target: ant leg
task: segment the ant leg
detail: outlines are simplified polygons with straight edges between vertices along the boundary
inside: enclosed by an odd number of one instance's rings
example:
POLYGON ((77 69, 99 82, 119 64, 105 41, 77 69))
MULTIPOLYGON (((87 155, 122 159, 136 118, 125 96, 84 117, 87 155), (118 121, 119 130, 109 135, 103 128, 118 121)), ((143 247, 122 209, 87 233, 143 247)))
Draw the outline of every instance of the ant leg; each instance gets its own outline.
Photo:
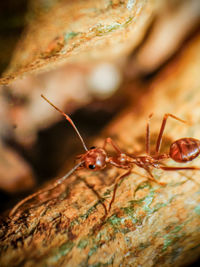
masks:
POLYGON ((132 169, 130 168, 129 167, 128 171, 127 171, 116 179, 117 180, 114 187, 113 194, 111 201, 109 205, 109 207, 108 211, 110 211, 113 203, 114 202, 117 189, 118 185, 120 181, 121 180, 125 177, 130 174, 132 169))
POLYGON ((167 185, 166 184, 155 179, 155 178, 151 172, 149 168, 145 168, 145 169, 148 173, 150 176, 148 178, 153 181, 163 186, 167 185))
POLYGON ((123 153, 114 142, 109 136, 108 138, 106 138, 104 142, 103 149, 105 149, 107 144, 109 143, 111 146, 112 144, 112 146, 118 154, 122 154, 123 153))
POLYGON ((163 118, 163 119, 160 130, 156 145, 156 153, 158 154, 160 150, 162 140, 163 134, 166 124, 167 120, 169 116, 183 123, 187 123, 186 121, 181 119, 177 117, 172 114, 168 113, 166 113, 163 118))
POLYGON ((16 212, 19 208, 20 207, 25 203, 30 200, 41 194, 50 190, 51 189, 45 188, 47 189, 40 190, 34 193, 23 199, 14 206, 14 208, 10 211, 9 216, 10 217, 12 217, 16 212))
POLYGON ((81 162, 74 166, 66 175, 65 175, 54 182, 53 185, 51 185, 44 189, 42 189, 30 195, 24 199, 22 200, 14 206, 14 208, 10 211, 9 216, 10 217, 11 217, 15 214, 19 207, 21 207, 23 204, 41 194, 49 191, 54 189, 55 188, 67 179, 74 171, 80 167, 83 162, 81 162))
MULTIPOLYGON (((170 167, 166 166, 164 167, 160 167, 164 170, 168 171, 172 171, 187 170, 200 170, 200 168, 194 166, 188 167, 170 167)), ((195 181, 196 180, 192 178, 187 176, 184 174, 187 179, 192 181, 199 186, 200 185, 199 183, 195 181)))
POLYGON ((100 202, 102 205, 104 209, 105 213, 105 215, 104 215, 102 220, 104 220, 104 218, 106 218, 108 213, 105 203, 103 202, 101 197, 99 193, 95 190, 93 186, 88 183, 85 179, 81 179, 86 185, 88 188, 92 190, 92 191, 97 197, 100 201, 100 202))
POLYGON ((200 168, 194 166, 188 167, 167 167, 169 166, 164 167, 160 166, 161 169, 168 171, 172 171, 187 170, 200 170, 200 168))
POLYGON ((149 124, 150 120, 153 115, 153 113, 151 113, 148 118, 146 129, 146 154, 148 154, 149 156, 150 152, 150 128, 149 124))

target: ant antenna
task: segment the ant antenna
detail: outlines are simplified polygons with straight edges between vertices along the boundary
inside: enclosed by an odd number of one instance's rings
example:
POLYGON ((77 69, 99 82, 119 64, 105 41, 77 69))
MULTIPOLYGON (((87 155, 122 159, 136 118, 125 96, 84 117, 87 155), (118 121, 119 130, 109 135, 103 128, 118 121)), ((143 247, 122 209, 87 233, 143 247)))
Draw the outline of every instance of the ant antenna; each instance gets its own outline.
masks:
POLYGON ((22 200, 18 203, 14 207, 9 214, 9 217, 11 217, 16 213, 17 209, 21 206, 26 202, 31 199, 47 191, 49 191, 55 188, 59 185, 64 182, 64 180, 68 178, 77 168, 81 166, 84 162, 82 162, 84 161, 80 162, 76 165, 66 174, 65 175, 54 182, 53 185, 51 185, 48 187, 44 189, 42 189, 36 192, 22 200))
POLYGON ((65 117, 73 127, 82 143, 83 146, 86 151, 88 151, 88 149, 84 141, 75 125, 70 117, 62 111, 52 103, 42 94, 41 93, 41 97, 45 100, 59 112, 64 116, 65 116, 65 117))

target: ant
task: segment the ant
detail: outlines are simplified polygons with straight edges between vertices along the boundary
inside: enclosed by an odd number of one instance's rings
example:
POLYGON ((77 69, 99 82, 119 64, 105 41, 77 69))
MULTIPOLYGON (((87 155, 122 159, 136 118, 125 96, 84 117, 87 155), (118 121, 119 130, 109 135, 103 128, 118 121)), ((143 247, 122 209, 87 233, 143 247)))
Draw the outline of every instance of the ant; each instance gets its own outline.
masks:
MULTIPOLYGON (((118 177, 115 184, 112 198, 109 204, 108 210, 103 202, 101 202, 105 210, 105 218, 111 209, 113 203, 115 199, 116 191, 120 180, 121 180, 132 172, 134 165, 136 165, 141 168, 145 169, 148 175, 147 178, 161 185, 165 185, 165 183, 160 182, 155 179, 151 171, 151 168, 161 169, 168 171, 191 170, 200 170, 200 168, 194 166, 186 167, 173 167, 164 165, 163 160, 170 158, 176 162, 183 163, 188 162, 199 156, 200 152, 200 140, 192 138, 182 138, 175 141, 170 145, 169 153, 160 154, 160 148, 162 143, 162 139, 167 120, 170 117, 183 123, 187 122, 169 113, 165 114, 163 118, 159 134, 157 139, 155 152, 152 156, 150 153, 150 130, 149 121, 153 114, 149 114, 146 130, 146 155, 142 156, 136 156, 123 153, 110 137, 105 139, 103 147, 92 147, 88 149, 78 130, 70 117, 48 100, 45 96, 41 95, 42 98, 46 101, 65 117, 68 122, 70 123, 76 132, 86 152, 76 157, 80 160, 65 176, 55 181, 53 184, 45 189, 40 190, 19 202, 11 211, 9 215, 12 216, 16 213, 17 209, 29 200, 45 192, 53 189, 62 183, 74 172, 78 169, 90 169, 96 171, 104 169, 108 163, 118 168, 125 169, 125 173, 118 177), (108 143, 110 144, 116 152, 116 156, 109 156, 105 149, 108 143)), ((100 198, 99 194, 92 187, 87 184, 99 198, 100 198)))

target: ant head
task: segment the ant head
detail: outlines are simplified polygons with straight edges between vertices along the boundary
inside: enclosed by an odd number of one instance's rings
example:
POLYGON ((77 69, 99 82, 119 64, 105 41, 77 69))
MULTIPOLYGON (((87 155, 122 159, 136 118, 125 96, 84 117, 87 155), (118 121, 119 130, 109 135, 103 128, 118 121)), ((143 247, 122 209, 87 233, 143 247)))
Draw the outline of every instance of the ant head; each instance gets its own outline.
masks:
POLYGON ((89 150, 82 156, 81 161, 85 162, 83 164, 85 168, 93 170, 100 170, 106 167, 106 161, 107 155, 104 149, 101 148, 91 147, 90 150, 89 150))

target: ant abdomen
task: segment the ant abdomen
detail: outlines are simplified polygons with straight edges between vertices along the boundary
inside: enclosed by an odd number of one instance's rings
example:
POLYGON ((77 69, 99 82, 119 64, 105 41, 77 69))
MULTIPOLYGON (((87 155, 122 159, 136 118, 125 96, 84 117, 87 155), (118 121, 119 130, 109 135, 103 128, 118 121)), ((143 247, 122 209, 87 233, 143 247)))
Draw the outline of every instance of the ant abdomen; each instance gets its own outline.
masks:
POLYGON ((184 138, 176 140, 174 143, 171 144, 170 149, 169 155, 174 161, 182 163, 190 161, 196 158, 200 153, 200 140, 192 138, 184 138))

